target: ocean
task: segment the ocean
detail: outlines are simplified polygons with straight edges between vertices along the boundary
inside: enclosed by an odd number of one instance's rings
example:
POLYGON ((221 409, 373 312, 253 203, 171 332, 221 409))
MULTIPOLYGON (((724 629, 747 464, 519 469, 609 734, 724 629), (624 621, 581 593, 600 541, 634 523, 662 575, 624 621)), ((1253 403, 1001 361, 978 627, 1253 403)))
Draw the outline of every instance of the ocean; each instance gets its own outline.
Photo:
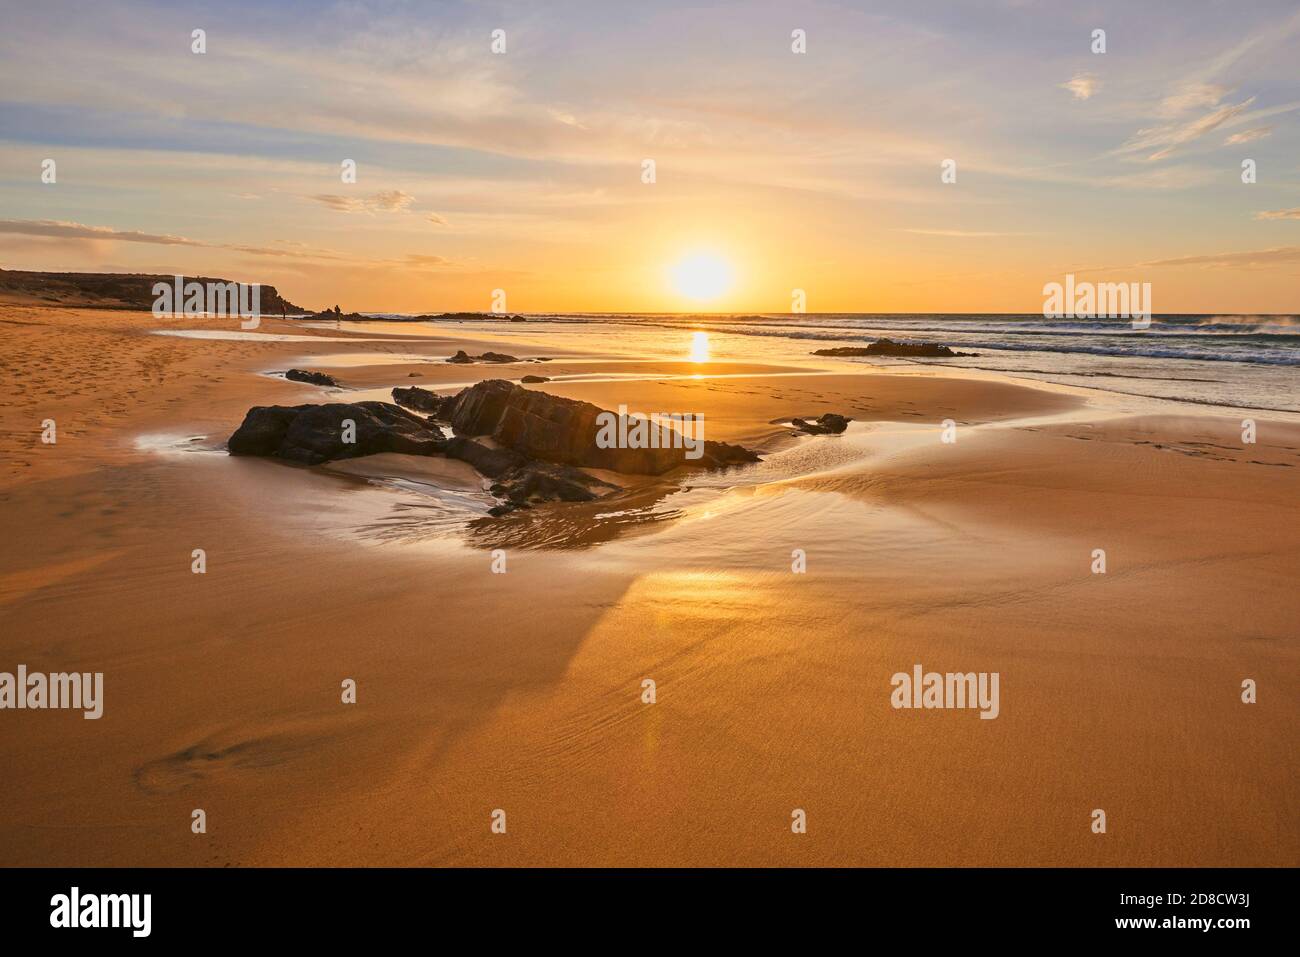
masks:
MULTIPOLYGON (((873 357, 856 361, 867 364, 900 363, 979 369, 1125 394, 1231 408, 1300 412, 1300 317, 1289 315, 1156 315, 1147 329, 1135 329, 1127 319, 1047 319, 1040 315, 904 314, 695 315, 691 314, 529 314, 529 322, 510 325, 509 335, 525 340, 557 325, 567 326, 591 349, 607 344, 612 353, 626 350, 629 334, 652 352, 667 356, 680 353, 692 330, 708 332, 714 358, 780 361, 806 356, 815 349, 868 343, 878 338, 942 343, 976 356, 951 359, 912 359, 873 357)), ((482 330, 502 334, 501 321, 482 321, 482 330)))

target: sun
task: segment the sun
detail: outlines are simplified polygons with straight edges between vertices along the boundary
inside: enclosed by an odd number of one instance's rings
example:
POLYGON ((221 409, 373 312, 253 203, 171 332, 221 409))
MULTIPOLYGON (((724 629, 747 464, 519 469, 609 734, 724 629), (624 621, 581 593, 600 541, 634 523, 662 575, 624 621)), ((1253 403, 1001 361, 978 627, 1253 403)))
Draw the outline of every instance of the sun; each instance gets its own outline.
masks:
POLYGON ((672 265, 669 272, 673 287, 682 296, 697 301, 715 300, 730 290, 734 279, 732 265, 724 258, 713 253, 701 252, 688 255, 672 265))

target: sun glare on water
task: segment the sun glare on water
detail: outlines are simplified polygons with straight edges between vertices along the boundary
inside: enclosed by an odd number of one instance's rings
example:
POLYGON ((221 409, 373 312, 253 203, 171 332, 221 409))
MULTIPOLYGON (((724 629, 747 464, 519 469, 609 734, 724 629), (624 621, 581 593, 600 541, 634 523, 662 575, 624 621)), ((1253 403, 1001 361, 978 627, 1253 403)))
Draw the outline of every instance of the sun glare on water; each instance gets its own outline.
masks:
POLYGON ((681 296, 698 301, 715 300, 730 290, 733 282, 733 272, 730 262, 716 255, 705 252, 687 256, 676 263, 669 269, 673 287, 681 296))
POLYGON ((709 362, 710 356, 709 335, 705 332, 694 332, 692 336, 692 342, 690 352, 688 358, 690 362, 700 363, 709 362))

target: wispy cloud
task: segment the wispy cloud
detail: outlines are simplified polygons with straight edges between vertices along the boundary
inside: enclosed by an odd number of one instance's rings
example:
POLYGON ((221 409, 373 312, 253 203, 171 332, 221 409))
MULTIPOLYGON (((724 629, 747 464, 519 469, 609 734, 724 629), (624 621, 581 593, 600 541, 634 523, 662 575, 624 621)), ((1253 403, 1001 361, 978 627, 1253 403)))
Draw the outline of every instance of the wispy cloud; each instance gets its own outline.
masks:
POLYGON ((1300 207, 1266 211, 1261 211, 1256 214, 1254 218, 1258 220, 1273 220, 1300 219, 1300 207))
POLYGON ((157 234, 63 221, 41 220, 7 220, 0 220, 0 235, 18 235, 65 241, 100 242, 108 241, 231 251, 259 257, 320 262, 347 263, 359 266, 404 266, 425 267, 455 265, 455 260, 439 256, 412 254, 397 258, 378 259, 311 247, 298 241, 280 241, 270 246, 208 242, 175 235, 157 234))
POLYGON ((1300 263, 1300 245, 1267 249, 1172 258, 1138 263, 1136 267, 1178 267, 1197 266, 1209 268, 1247 268, 1262 267, 1300 263))
POLYGON ((1121 152, 1133 152, 1148 153, 1146 160, 1155 161, 1167 158, 1173 154, 1181 147, 1191 143, 1243 114, 1256 101, 1254 96, 1239 103, 1222 105, 1209 113, 1184 122, 1175 122, 1141 130, 1121 148, 1121 152))
POLYGON ((1225 139, 1224 145, 1238 145, 1260 140, 1270 135, 1274 129, 1270 126, 1263 126, 1232 134, 1225 139))
POLYGON ((1071 92, 1074 98, 1078 100, 1086 100, 1093 96, 1101 87, 1101 79, 1094 74, 1087 72, 1078 72, 1069 80, 1060 86, 1071 92))
POLYGON ((119 230, 103 226, 91 226, 73 222, 46 220, 7 220, 0 220, 0 233, 69 239, 103 240, 160 245, 191 246, 205 246, 209 244, 174 235, 149 233, 131 230, 119 230))
POLYGON ((992 231, 970 231, 954 229, 931 229, 907 228, 900 231, 913 234, 942 237, 961 238, 979 238, 1009 236, 1024 234, 992 231))
POLYGON ((1228 88, 1217 84, 1193 81, 1185 84, 1166 96, 1161 102, 1158 111, 1158 115, 1170 119, 1181 117, 1194 110, 1216 107, 1228 93, 1228 88))
POLYGON ((401 190, 390 190, 363 197, 356 197, 333 194, 315 194, 310 198, 336 211, 369 213, 380 212, 399 212, 409 208, 415 203, 415 197, 401 190))

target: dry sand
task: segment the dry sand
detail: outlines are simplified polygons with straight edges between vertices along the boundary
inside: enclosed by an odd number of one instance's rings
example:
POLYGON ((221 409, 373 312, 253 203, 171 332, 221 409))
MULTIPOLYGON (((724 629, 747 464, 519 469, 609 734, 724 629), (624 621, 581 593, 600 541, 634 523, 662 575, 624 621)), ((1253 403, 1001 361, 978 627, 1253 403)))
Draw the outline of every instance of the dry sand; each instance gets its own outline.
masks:
POLYGON ((365 334, 266 321, 260 331, 312 341, 189 339, 151 335, 151 315, 1 305, 0 670, 103 671, 106 713, 96 722, 69 711, 0 711, 0 865, 447 865, 451 864, 1298 865, 1300 792, 1297 785, 1300 425, 1261 418, 1258 445, 1241 446, 1239 417, 1126 411, 1088 393, 926 371, 869 371, 840 361, 690 365, 555 349, 551 363, 453 367, 436 359, 460 348, 539 356, 536 347, 463 335, 365 334), (705 412, 710 438, 747 442, 772 454, 742 475, 696 477, 686 494, 663 482, 641 481, 624 517, 577 505, 467 525, 454 497, 482 497, 461 464, 388 455, 313 470, 227 456, 218 449, 251 405, 357 398, 260 374, 309 356, 353 390, 471 382, 486 376, 590 376, 536 387, 614 408, 705 412), (890 677, 919 663, 929 670, 1001 673, 1001 712, 892 710, 890 677), (779 422, 829 410, 857 420, 840 438, 791 438, 779 422), (508 574, 490 573, 492 544, 507 546, 508 574), (357 680, 358 704, 339 703, 342 679, 357 680), (956 445, 938 441, 943 418, 959 422, 956 445), (791 809, 807 811, 808 834, 791 834, 791 809), (1094 548, 1107 550, 1107 575, 1089 573, 1094 548), (58 444, 40 444, 41 421, 55 419, 58 444), (507 811, 507 835, 489 832, 494 808, 507 811), (206 810, 208 833, 190 833, 192 809, 206 810), (1258 682, 1258 704, 1240 702, 1244 678, 1258 682), (807 550, 807 574, 790 573, 794 548, 807 550), (1108 833, 1090 832, 1092 809, 1106 810, 1108 833), (192 549, 206 550, 207 574, 191 574, 192 549), (642 679, 657 682, 657 704, 641 704, 642 679))

